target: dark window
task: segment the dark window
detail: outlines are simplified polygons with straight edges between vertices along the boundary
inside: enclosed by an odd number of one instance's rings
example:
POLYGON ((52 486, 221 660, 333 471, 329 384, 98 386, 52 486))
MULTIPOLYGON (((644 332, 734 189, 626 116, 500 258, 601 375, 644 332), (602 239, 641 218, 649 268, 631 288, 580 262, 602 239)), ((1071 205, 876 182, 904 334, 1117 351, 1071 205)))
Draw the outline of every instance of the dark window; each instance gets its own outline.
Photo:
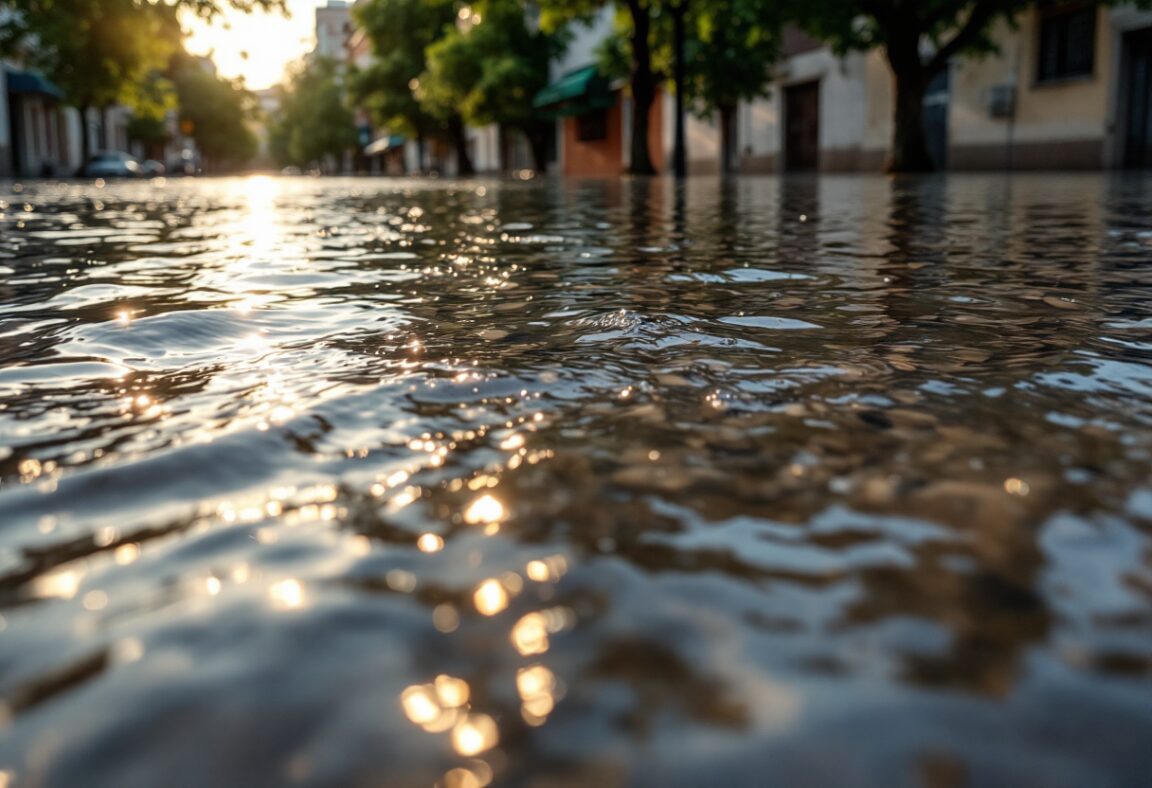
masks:
POLYGON ((1053 3, 1045 3, 1040 6, 1039 55, 1037 81, 1042 82, 1089 76, 1094 72, 1097 9, 1094 5, 1064 5, 1053 3))
POLYGON ((577 117, 577 139, 582 142, 598 141, 607 139, 607 114, 606 110, 601 109, 592 111, 577 117))

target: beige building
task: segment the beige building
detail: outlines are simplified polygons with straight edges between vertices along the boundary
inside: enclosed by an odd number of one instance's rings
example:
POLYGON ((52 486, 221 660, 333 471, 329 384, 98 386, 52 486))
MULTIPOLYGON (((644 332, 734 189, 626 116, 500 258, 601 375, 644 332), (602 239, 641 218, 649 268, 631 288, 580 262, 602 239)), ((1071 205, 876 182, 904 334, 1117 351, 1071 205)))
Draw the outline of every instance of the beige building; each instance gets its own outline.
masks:
MULTIPOLYGON (((1002 22, 993 33, 1000 51, 995 55, 959 58, 931 87, 925 103, 926 126, 933 155, 940 167, 956 170, 1007 169, 1085 169, 1152 166, 1152 12, 1074 4, 1046 10, 1036 5, 1021 14, 1015 27, 1002 22)), ((738 133, 743 172, 824 171, 875 171, 882 168, 892 133, 892 86, 889 68, 880 50, 838 57, 817 42, 792 31, 770 97, 741 106, 738 133)))

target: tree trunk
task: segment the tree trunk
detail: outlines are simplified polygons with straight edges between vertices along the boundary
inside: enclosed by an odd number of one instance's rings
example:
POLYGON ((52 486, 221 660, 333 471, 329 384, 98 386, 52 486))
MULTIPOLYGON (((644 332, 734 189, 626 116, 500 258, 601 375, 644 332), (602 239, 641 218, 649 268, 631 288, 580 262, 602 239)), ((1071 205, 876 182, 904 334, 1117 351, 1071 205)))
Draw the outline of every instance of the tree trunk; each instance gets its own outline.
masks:
POLYGON ((80 171, 82 172, 90 157, 91 153, 91 143, 89 135, 89 123, 88 114, 90 107, 87 103, 78 108, 80 113, 81 160, 80 171))
POLYGON ((923 104, 930 76, 922 61, 919 51, 919 31, 914 31, 891 39, 887 47, 887 55, 892 71, 895 97, 893 123, 893 137, 886 170, 890 173, 920 173, 933 171, 934 167, 929 151, 924 125, 923 104))
POLYGON ((457 117, 450 121, 450 132, 457 156, 457 176, 466 177, 474 175, 475 170, 468 151, 468 143, 465 126, 461 118, 457 117))
POLYGON ((529 142, 534 167, 537 173, 543 175, 547 170, 547 134, 551 133, 551 127, 545 124, 535 124, 522 130, 529 142))
POLYGON ((649 35, 651 21, 647 6, 642 4, 641 0, 628 0, 628 6, 633 22, 633 30, 631 42, 632 54, 632 67, 631 84, 633 103, 632 131, 630 144, 631 158, 629 173, 635 175, 655 175, 656 171, 652 163, 648 143, 649 121, 650 110, 655 98, 655 81, 651 66, 651 53, 649 35))
POLYGON ((721 139, 721 172, 725 175, 733 174, 736 170, 735 161, 736 149, 735 126, 737 107, 733 105, 719 106, 720 133, 721 139))
POLYGON ((673 164, 674 175, 681 179, 687 177, 687 158, 685 132, 685 111, 684 102, 686 86, 684 57, 685 37, 685 19, 689 0, 681 0, 672 7, 673 27, 675 106, 673 164))
POLYGON ((99 109, 99 146, 100 150, 108 150, 109 146, 107 122, 108 106, 104 106, 99 109))
POLYGON ((414 174, 420 175, 424 173, 426 148, 426 137, 421 131, 417 136, 417 162, 416 169, 414 174))
POLYGON ((498 155, 499 159, 498 166, 501 175, 506 175, 511 172, 511 164, 509 154, 509 132, 507 128, 504 124, 499 124, 497 129, 498 139, 498 155))

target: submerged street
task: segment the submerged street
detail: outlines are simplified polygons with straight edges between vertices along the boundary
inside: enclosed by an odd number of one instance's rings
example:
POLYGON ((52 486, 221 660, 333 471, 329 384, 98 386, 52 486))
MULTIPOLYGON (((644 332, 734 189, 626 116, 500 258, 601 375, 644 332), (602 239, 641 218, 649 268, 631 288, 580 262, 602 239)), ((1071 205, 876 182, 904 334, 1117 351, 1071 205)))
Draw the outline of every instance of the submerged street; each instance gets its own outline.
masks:
POLYGON ((856 177, 504 182, 271 178, 0 186, 0 766, 17 786, 486 786, 1016 786, 1132 788, 1152 772, 1152 177, 1066 174, 856 177))

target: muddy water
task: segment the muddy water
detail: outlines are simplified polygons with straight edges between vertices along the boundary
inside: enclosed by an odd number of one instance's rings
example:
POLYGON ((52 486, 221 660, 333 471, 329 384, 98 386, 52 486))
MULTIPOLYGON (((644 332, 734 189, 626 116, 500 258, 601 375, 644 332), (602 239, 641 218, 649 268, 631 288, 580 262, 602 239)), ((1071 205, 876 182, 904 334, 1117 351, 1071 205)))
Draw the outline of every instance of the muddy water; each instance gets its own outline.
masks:
POLYGON ((0 187, 0 764, 10 785, 31 786, 760 786, 1139 786, 1152 770, 1152 180, 1101 176, 969 177, 891 182, 880 178, 666 182, 431 182, 271 179, 0 187))

